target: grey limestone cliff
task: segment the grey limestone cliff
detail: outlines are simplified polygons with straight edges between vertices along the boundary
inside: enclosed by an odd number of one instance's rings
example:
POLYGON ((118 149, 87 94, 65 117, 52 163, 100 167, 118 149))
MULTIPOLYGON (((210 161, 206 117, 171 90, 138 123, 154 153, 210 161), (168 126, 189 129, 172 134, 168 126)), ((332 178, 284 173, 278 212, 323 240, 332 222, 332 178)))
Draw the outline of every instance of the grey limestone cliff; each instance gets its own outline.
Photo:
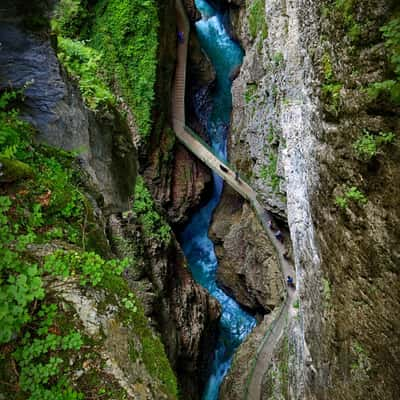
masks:
MULTIPOLYGON (((289 356, 277 349, 271 369, 266 375, 264 395, 295 399, 350 398, 395 399, 399 389, 395 381, 395 366, 399 366, 397 325, 399 291, 397 270, 399 237, 395 227, 398 220, 398 209, 391 200, 397 196, 398 168, 398 143, 397 139, 369 161, 362 161, 355 151, 354 144, 366 130, 374 135, 384 132, 399 134, 398 106, 384 97, 369 98, 365 89, 370 83, 383 80, 391 73, 387 63, 387 54, 379 28, 389 21, 396 9, 394 1, 349 2, 349 8, 326 1, 297 1, 289 2, 252 0, 230 11, 234 33, 243 45, 246 54, 241 71, 233 86, 234 105, 230 149, 230 159, 243 171, 247 172, 271 210, 287 219, 293 246, 297 284, 299 313, 288 329, 289 356), (350 200, 345 208, 338 207, 335 198, 345 195, 352 186, 366 196, 365 203, 350 200), (288 360, 287 389, 282 390, 278 377, 279 357, 288 360), (276 167, 270 170, 271 160, 276 167)), ((224 398, 233 398, 237 395, 228 391, 224 398)))

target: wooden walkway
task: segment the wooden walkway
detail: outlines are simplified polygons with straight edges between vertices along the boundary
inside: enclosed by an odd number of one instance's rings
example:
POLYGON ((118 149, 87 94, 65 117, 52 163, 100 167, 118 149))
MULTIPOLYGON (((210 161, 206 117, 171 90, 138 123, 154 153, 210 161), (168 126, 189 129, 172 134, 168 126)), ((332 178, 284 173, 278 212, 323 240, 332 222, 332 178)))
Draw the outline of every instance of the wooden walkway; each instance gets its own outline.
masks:
MULTIPOLYGON (((190 24, 181 0, 176 0, 177 29, 183 33, 184 39, 183 43, 178 43, 175 77, 172 95, 172 125, 177 137, 185 146, 190 151, 210 168, 220 176, 236 191, 249 201, 259 218, 269 238, 273 244, 277 254, 282 273, 282 278, 286 286, 285 276, 289 275, 293 276, 294 272, 293 268, 284 257, 285 249, 283 244, 278 241, 267 224, 272 218, 271 214, 263 208, 258 200, 256 191, 248 184, 225 162, 219 159, 206 144, 202 142, 200 138, 185 125, 185 96, 188 42, 190 30, 190 24)), ((265 333, 261 344, 253 361, 250 374, 244 392, 244 400, 260 400, 263 376, 270 363, 273 351, 283 334, 287 321, 286 317, 291 315, 295 296, 294 290, 288 290, 280 310, 276 318, 270 325, 265 333)))

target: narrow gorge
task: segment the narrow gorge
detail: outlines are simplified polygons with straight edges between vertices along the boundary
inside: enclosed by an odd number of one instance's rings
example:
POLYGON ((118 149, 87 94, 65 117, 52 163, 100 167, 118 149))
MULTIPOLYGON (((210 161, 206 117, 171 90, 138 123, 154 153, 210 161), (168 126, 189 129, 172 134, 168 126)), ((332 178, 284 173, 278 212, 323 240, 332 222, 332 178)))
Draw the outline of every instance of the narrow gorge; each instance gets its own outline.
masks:
POLYGON ((0 400, 397 400, 400 396, 397 373, 400 369, 400 192, 400 8, 397 0, 36 0, 2 0, 0 12, 0 400))

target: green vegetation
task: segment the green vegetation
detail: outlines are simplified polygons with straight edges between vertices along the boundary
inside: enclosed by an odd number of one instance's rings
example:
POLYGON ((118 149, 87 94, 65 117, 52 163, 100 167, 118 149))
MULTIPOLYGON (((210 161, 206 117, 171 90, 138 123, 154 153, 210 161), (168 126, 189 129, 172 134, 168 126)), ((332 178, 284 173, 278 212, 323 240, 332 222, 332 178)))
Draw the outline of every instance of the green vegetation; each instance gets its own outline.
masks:
POLYGON ((167 244, 171 238, 171 230, 168 224, 167 224, 156 210, 154 202, 149 191, 145 185, 142 177, 138 176, 137 179, 135 189, 135 200, 133 210, 136 214, 141 224, 143 231, 146 236, 155 240, 162 244, 167 244))
POLYGON ((353 186, 349 188, 345 192, 344 196, 338 196, 335 198, 335 202, 339 207, 346 210, 349 204, 349 201, 352 201, 356 203, 361 206, 366 204, 368 200, 367 199, 365 195, 357 188, 357 187, 353 186))
POLYGON ((322 96, 325 103, 325 107, 326 111, 333 115, 337 115, 339 111, 340 105, 340 92, 343 86, 343 85, 335 80, 332 64, 331 58, 327 52, 322 55, 321 61, 324 77, 325 82, 322 86, 322 96))
POLYGON ((268 27, 266 22, 265 5, 265 0, 254 0, 250 6, 249 11, 249 17, 248 17, 250 33, 254 40, 258 35, 260 31, 262 40, 266 39, 268 35, 268 27))
POLYGON ((395 139, 394 133, 390 132, 379 132, 378 135, 374 135, 367 130, 363 129, 363 134, 353 145, 354 150, 359 158, 364 161, 368 161, 378 154, 381 147, 387 144, 393 143, 395 139))
POLYGON ((257 84, 253 83, 248 83, 246 87, 246 91, 244 96, 245 98, 245 102, 248 103, 253 99, 253 97, 257 90, 257 84))
POLYGON ((278 192, 281 179, 283 179, 281 177, 277 175, 277 155, 273 153, 272 152, 269 156, 269 161, 268 165, 263 165, 260 169, 260 177, 265 181, 270 184, 270 185, 272 189, 275 193, 278 192))
POLYGON ((366 351, 358 341, 354 341, 351 346, 351 351, 355 359, 351 365, 351 373, 354 379, 358 381, 366 381, 370 378, 368 375, 371 369, 371 362, 369 357, 366 351))
MULTIPOLYGON (((71 153, 33 143, 34 132, 30 126, 18 118, 17 104, 23 92, 4 92, 0 97, 0 149, 2 168, 0 196, 0 342, 2 346, 0 360, 0 390, 10 398, 37 400, 80 400, 93 395, 93 390, 98 391, 100 387, 88 382, 76 381, 75 372, 83 369, 82 364, 86 356, 101 359, 95 347, 103 339, 89 339, 80 332, 82 328, 73 308, 56 297, 54 285, 62 286, 64 278, 86 287, 100 286, 106 295, 105 306, 112 304, 117 305, 122 322, 134 332, 142 343, 140 354, 150 375, 160 383, 171 398, 177 398, 176 380, 168 362, 162 343, 149 327, 139 302, 120 275, 127 266, 128 260, 105 259, 89 249, 85 250, 93 225, 89 203, 82 193, 81 176, 71 153), (7 387, 2 382, 10 382, 7 387)), ((124 395, 117 384, 110 383, 110 376, 103 376, 100 368, 94 372, 108 398, 122 399, 124 395)), ((162 236, 163 230, 156 232, 162 236)))
POLYGON ((108 88, 104 83, 104 73, 101 72, 100 63, 101 65, 101 56, 97 51, 87 46, 82 42, 70 39, 66 39, 60 36, 58 38, 58 57, 72 77, 77 79, 82 96, 90 109, 95 110, 111 104, 115 104, 115 98, 108 88))
POLYGON ((149 135, 152 123, 152 109, 154 98, 154 88, 156 76, 158 40, 157 31, 159 25, 156 0, 101 0, 89 11, 85 0, 61 0, 57 8, 52 26, 55 32, 60 35, 60 58, 66 65, 71 74, 77 78, 82 86, 81 90, 90 100, 89 104, 93 109, 105 102, 113 101, 110 89, 118 96, 122 95, 132 110, 140 133, 144 138, 149 135))
POLYGON ((367 92, 371 99, 376 99, 381 94, 386 94, 395 104, 400 104, 400 17, 399 17, 393 19, 381 28, 382 35, 385 40, 385 45, 388 52, 390 65, 392 70, 393 78, 378 82, 373 83, 367 88, 367 92))
POLYGON ((43 267, 44 271, 63 278, 67 278, 73 275, 79 276, 80 285, 86 285, 89 283, 93 286, 99 285, 105 276, 112 274, 120 275, 129 264, 129 260, 120 261, 115 259, 106 261, 100 256, 93 252, 85 252, 81 253, 77 251, 67 251, 59 250, 46 257, 43 267))
POLYGON ((353 42, 357 42, 359 40, 362 30, 361 24, 356 21, 354 17, 353 10, 355 6, 356 0, 335 0, 335 8, 340 14, 349 39, 353 42))
POLYGON ((322 87, 322 93, 324 98, 326 102, 326 107, 327 111, 335 115, 339 112, 340 104, 340 92, 343 86, 341 83, 334 83, 330 84, 324 84, 322 87))
POLYGON ((152 120, 151 114, 154 98, 154 86, 156 78, 157 55, 158 41, 157 31, 159 24, 157 10, 157 4, 155 0, 100 0, 95 8, 94 22, 91 34, 91 45, 103 54, 104 67, 107 72, 110 85, 115 82, 133 111, 140 134, 144 137, 149 136, 152 120))
POLYGON ((321 61, 323 69, 324 75, 325 80, 328 82, 332 80, 333 78, 333 71, 332 66, 331 59, 328 53, 326 52, 325 52, 322 57, 321 61))
POLYGON ((275 129, 272 123, 272 121, 269 126, 268 131, 267 141, 271 144, 273 144, 276 140, 277 139, 275 129))
POLYGON ((81 0, 60 0, 57 5, 55 9, 54 17, 51 23, 52 30, 59 35, 67 37, 76 38, 80 35, 82 29, 89 16, 89 14, 86 8, 81 0))
POLYGON ((329 280, 325 278, 322 279, 323 287, 323 293, 325 301, 329 302, 329 301, 331 297, 331 288, 329 280))
POLYGON ((274 62, 275 66, 278 66, 282 65, 283 61, 284 61, 284 57, 282 53, 283 52, 276 52, 273 57, 273 64, 274 62))

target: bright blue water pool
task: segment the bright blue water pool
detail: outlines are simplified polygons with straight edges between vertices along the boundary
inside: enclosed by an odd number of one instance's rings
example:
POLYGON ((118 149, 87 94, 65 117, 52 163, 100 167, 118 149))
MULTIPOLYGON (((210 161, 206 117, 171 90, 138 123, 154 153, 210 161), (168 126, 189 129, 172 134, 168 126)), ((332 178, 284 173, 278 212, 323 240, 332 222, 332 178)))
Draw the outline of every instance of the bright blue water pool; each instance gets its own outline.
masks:
MULTIPOLYGON (((213 211, 220 200, 223 184, 221 178, 214 174, 214 189, 212 198, 203 208, 194 215, 180 236, 180 240, 194 278, 203 286, 220 302, 222 309, 219 337, 214 354, 211 373, 202 397, 203 400, 217 400, 220 386, 224 376, 228 370, 234 353, 236 349, 254 327, 256 323, 255 319, 247 313, 231 298, 216 286, 216 270, 218 266, 213 244, 208 237, 208 231, 213 211)), ((196 23, 196 29, 201 45, 211 59, 217 74, 217 83, 212 100, 212 111, 207 122, 207 130, 213 149, 226 160, 226 140, 229 127, 232 104, 230 74, 241 64, 243 55, 241 48, 230 39, 222 24, 221 18, 213 8, 204 0, 196 0, 196 5, 204 17, 196 23)))

